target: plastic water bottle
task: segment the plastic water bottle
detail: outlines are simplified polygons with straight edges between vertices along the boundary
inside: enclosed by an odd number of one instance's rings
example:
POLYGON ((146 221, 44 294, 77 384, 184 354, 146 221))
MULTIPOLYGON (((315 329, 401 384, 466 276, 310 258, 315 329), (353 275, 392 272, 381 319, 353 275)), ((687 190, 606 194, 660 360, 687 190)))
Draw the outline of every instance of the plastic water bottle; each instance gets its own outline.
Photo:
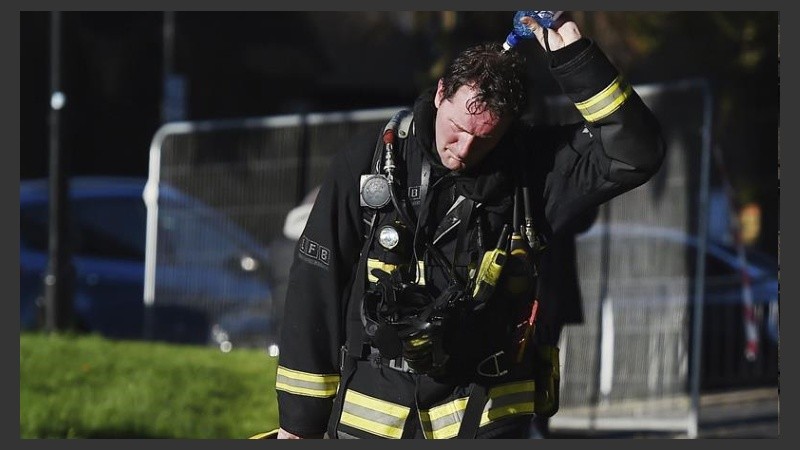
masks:
POLYGON ((520 39, 530 39, 535 37, 532 31, 519 20, 523 17, 527 16, 531 17, 541 25, 548 28, 552 28, 556 20, 559 18, 563 11, 517 11, 514 17, 512 30, 508 35, 503 45, 504 50, 508 50, 518 44, 520 39))

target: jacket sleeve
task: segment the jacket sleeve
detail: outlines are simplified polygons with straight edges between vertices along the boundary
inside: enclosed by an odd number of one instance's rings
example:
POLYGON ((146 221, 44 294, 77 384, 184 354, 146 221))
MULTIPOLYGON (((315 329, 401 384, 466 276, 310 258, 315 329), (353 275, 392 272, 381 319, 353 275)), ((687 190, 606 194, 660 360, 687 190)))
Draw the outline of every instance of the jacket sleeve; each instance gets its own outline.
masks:
POLYGON ((552 171, 548 173, 545 183, 545 208, 547 219, 555 233, 561 230, 578 215, 644 183, 656 173, 663 161, 665 148, 657 120, 628 82, 620 74, 593 41, 585 38, 575 44, 581 50, 567 61, 551 67, 551 71, 564 93, 575 105, 585 122, 564 127, 554 142, 555 151, 552 155, 552 171))
POLYGON ((343 302, 348 298, 344 293, 356 262, 361 245, 362 217, 358 195, 359 170, 370 163, 352 160, 364 158, 351 151, 344 151, 335 156, 324 180, 304 230, 296 246, 294 260, 289 277, 280 342, 280 351, 276 382, 280 427, 300 437, 321 437, 325 430, 339 381, 339 351, 345 337, 342 318, 343 302))

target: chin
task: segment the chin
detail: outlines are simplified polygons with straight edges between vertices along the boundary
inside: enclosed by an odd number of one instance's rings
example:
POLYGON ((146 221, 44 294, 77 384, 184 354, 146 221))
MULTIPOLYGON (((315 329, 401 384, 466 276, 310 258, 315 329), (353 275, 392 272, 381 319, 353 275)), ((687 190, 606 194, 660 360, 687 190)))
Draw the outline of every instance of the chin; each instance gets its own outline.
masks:
POLYGON ((465 165, 458 163, 454 163, 451 161, 450 163, 445 165, 446 168, 452 171, 463 171, 466 167, 465 165))

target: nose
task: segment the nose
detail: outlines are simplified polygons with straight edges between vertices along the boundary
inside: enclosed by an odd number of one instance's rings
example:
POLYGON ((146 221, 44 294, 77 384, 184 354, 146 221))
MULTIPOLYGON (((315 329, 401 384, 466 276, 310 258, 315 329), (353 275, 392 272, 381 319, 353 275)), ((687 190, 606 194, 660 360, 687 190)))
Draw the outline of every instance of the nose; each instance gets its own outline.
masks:
POLYGON ((459 139, 456 149, 456 156, 462 160, 466 158, 470 152, 474 142, 474 135, 466 134, 459 139))

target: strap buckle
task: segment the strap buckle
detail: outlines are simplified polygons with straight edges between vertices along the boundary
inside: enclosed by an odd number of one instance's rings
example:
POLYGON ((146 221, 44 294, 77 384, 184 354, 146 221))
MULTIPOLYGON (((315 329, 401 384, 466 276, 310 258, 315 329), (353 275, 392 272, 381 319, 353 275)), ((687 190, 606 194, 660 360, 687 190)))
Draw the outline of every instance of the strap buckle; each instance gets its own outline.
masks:
POLYGON ((392 359, 388 360, 388 367, 403 372, 414 372, 409 366, 405 358, 399 357, 392 359))

